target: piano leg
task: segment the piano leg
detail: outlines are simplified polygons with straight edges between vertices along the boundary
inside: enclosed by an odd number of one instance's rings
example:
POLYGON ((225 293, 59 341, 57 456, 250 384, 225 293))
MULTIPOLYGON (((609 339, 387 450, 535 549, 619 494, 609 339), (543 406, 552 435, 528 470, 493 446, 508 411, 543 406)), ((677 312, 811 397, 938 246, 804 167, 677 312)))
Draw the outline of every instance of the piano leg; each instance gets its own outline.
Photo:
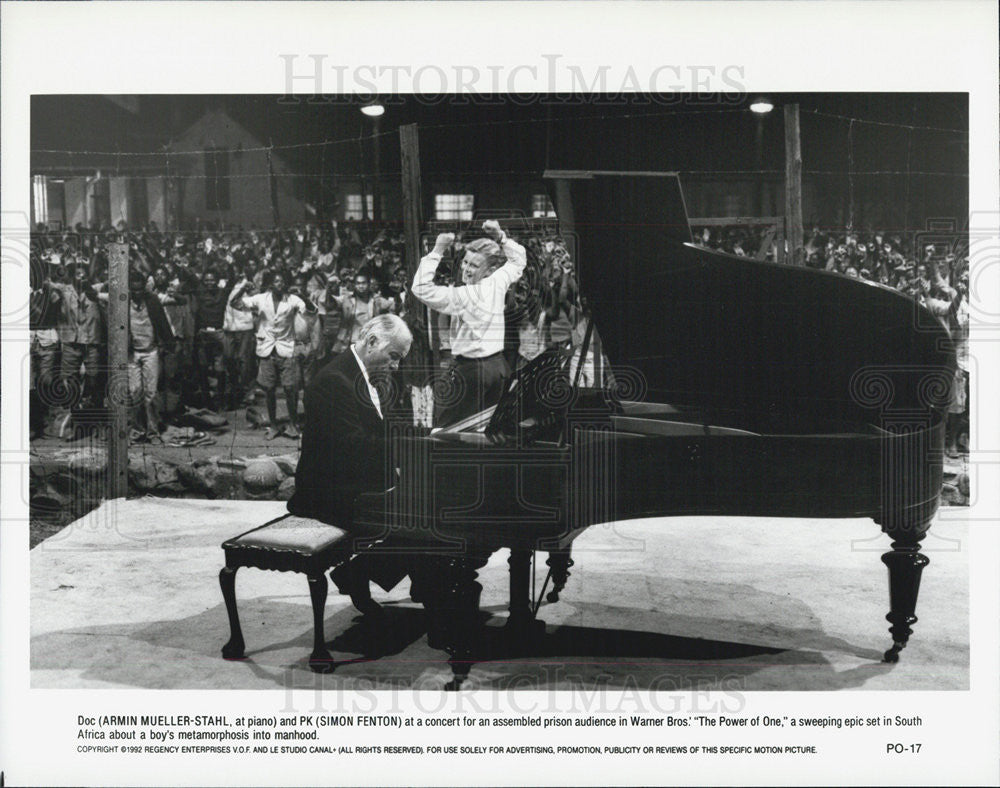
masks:
POLYGON ((926 534, 929 523, 924 523, 921 527, 886 531, 892 539, 892 550, 882 555, 881 560, 888 567, 890 591, 890 611, 885 618, 891 623, 890 631, 894 644, 884 655, 884 661, 890 663, 898 662, 900 651, 905 647, 912 632, 911 626, 918 620, 914 614, 917 600, 922 570, 929 562, 929 558, 920 552, 920 542, 926 534))
POLYGON ((564 589, 570 575, 569 569, 574 565, 571 555, 571 546, 564 549, 550 551, 546 563, 550 568, 553 585, 552 591, 546 596, 546 600, 551 603, 559 602, 559 594, 564 589))
POLYGON ((488 560, 489 554, 472 553, 461 557, 444 558, 428 562, 426 569, 431 575, 421 586, 425 591, 424 603, 428 618, 428 644, 447 650, 453 678, 446 686, 446 690, 457 690, 468 675, 476 658, 482 635, 479 614, 479 603, 482 587, 477 581, 478 571, 488 560))
POLYGON ((532 638, 540 633, 544 633, 545 624, 533 616, 530 590, 532 550, 512 547, 508 561, 509 567, 509 617, 505 628, 507 635, 521 641, 532 638))
POLYGON ((507 624, 508 628, 520 628, 532 618, 530 592, 529 594, 530 581, 531 551, 526 549, 512 548, 508 559, 509 571, 509 616, 507 624))

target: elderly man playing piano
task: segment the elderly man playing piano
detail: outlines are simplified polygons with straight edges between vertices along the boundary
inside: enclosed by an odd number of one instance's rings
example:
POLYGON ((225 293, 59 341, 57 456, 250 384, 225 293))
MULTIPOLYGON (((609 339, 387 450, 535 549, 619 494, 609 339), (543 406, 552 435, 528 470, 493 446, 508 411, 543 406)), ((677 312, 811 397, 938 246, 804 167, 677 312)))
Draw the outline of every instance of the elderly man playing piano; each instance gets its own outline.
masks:
POLYGON ((476 240, 466 246, 461 266, 462 286, 434 285, 434 276, 443 256, 456 240, 453 233, 440 233, 432 251, 421 260, 414 277, 411 289, 414 296, 431 308, 451 316, 450 347, 455 362, 447 386, 435 393, 443 400, 436 405, 435 426, 449 424, 482 410, 498 401, 511 370, 503 355, 505 331, 504 309, 507 290, 522 276, 526 263, 526 249, 507 236, 497 221, 488 220, 481 227, 488 237, 476 240))
MULTIPOLYGON (((386 419, 393 404, 383 399, 374 383, 379 377, 396 370, 410 348, 412 336, 403 319, 390 314, 373 317, 363 326, 357 341, 314 376, 305 392, 305 425, 301 453, 295 475, 296 489, 286 508, 293 514, 313 518, 335 525, 360 536, 369 536, 356 529, 357 497, 365 492, 380 492, 393 485, 394 475, 388 464, 386 419)), ((388 591, 407 574, 399 558, 386 548, 379 555, 363 554, 336 568, 331 575, 339 590, 350 595, 356 608, 366 614, 378 613, 380 607, 370 598, 369 577, 388 591)))

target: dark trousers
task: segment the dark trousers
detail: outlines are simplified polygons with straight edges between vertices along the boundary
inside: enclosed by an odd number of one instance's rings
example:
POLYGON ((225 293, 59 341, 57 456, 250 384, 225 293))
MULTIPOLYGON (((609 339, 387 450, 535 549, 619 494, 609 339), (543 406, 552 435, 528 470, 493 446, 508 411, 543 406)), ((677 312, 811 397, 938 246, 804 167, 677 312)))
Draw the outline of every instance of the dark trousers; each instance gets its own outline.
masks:
POLYGON ((60 385, 61 381, 57 366, 60 350, 58 339, 43 346, 33 330, 30 349, 31 393, 29 416, 30 428, 33 433, 41 434, 45 427, 50 405, 59 404, 59 394, 66 390, 60 385))
POLYGON ((502 351, 484 358, 474 359, 458 356, 453 359, 453 364, 434 383, 435 414, 434 423, 436 427, 447 426, 496 404, 499 400, 511 371, 502 351))
MULTIPOLYGON (((427 547, 427 540, 418 540, 392 526, 386 512, 384 493, 359 495, 348 511, 328 512, 316 519, 335 524, 352 534, 352 542, 349 548, 353 555, 349 562, 354 581, 362 583, 374 582, 386 591, 390 591, 420 564, 427 547)), ((289 509, 296 513, 291 504, 289 509)))
POLYGON ((237 403, 253 385, 256 377, 256 362, 254 333, 252 329, 243 331, 224 331, 223 336, 223 353, 228 389, 227 394, 232 403, 237 403))
POLYGON ((196 374, 198 385, 204 396, 210 399, 214 398, 221 400, 224 394, 225 378, 223 331, 219 330, 210 331, 202 328, 196 337, 194 346, 196 374), (214 377, 216 381, 216 390, 212 391, 210 377, 214 377))
POLYGON ((71 409, 76 409, 84 403, 93 407, 98 405, 98 399, 101 350, 101 345, 63 342, 61 346, 61 357, 60 372, 63 389, 63 404, 71 409), (79 375, 81 363, 85 370, 82 387, 79 375))

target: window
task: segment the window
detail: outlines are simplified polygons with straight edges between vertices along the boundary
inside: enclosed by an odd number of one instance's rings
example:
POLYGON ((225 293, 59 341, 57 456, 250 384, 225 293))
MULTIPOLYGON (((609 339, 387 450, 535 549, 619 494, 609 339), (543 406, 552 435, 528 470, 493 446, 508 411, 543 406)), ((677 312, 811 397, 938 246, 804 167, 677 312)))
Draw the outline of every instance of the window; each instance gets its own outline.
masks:
POLYGON ((205 151, 204 157, 205 185, 205 202, 207 210, 225 211, 230 209, 229 158, 228 151, 219 149, 210 149, 205 151))
POLYGON ((536 194, 532 196, 532 217, 537 218, 552 218, 556 217, 556 212, 547 194, 536 194))
POLYGON ((38 223, 47 224, 49 218, 48 211, 47 177, 43 175, 35 175, 33 178, 33 197, 34 223, 38 223))
POLYGON ((473 216, 473 208, 474 196, 470 194, 437 194, 435 198, 435 219, 440 220, 471 220, 473 216))
POLYGON ((111 224, 110 184, 108 177, 100 177, 90 183, 90 208, 88 217, 91 222, 97 221, 98 226, 104 227, 111 224))
MULTIPOLYGON (((362 194, 347 194, 344 213, 344 220, 350 220, 351 219, 359 221, 365 219, 365 212, 363 209, 362 194)), ((365 206, 367 209, 367 215, 370 219, 373 215, 373 195, 365 194, 365 206)))
POLYGON ((742 202, 740 195, 730 193, 725 195, 724 208, 723 216, 730 217, 737 217, 741 216, 742 202))
POLYGON ((128 182, 129 208, 129 218, 134 224, 145 223, 149 221, 149 212, 148 199, 145 180, 136 178, 131 178, 128 182))

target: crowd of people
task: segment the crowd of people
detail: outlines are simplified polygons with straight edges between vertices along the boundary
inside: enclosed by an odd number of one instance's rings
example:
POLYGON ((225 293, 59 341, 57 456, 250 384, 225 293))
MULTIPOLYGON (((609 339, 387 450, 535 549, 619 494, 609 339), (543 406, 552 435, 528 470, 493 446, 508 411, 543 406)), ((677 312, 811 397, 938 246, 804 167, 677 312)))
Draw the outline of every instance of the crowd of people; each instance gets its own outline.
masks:
MULTIPOLYGON (((866 232, 844 231, 826 231, 814 226, 806 235, 803 251, 805 266, 877 283, 903 292, 925 306, 947 324, 956 342, 958 367, 950 409, 947 434, 947 453, 952 457, 968 446, 968 407, 969 269, 967 250, 956 238, 954 243, 922 243, 920 235, 892 233, 872 229, 866 232)), ((774 238, 768 239, 768 227, 744 227, 695 228, 695 241, 703 246, 735 255, 777 260, 777 250, 774 238)))
MULTIPOLYGON (((825 231, 816 226, 806 233, 803 252, 805 266, 830 271, 883 284, 918 298, 931 298, 945 295, 968 281, 968 258, 957 245, 927 244, 920 248, 919 235, 894 233, 872 230, 865 232, 843 231, 825 231)), ((702 246, 740 256, 756 257, 763 251, 763 259, 775 260, 777 256, 776 239, 768 237, 768 227, 730 226, 714 228, 695 228, 695 240, 702 246)))
MULTIPOLYGON (((450 353, 447 315, 413 309, 403 232, 397 227, 333 221, 266 230, 205 227, 189 232, 159 230, 154 224, 135 229, 124 226, 51 231, 40 225, 31 238, 32 437, 59 429, 54 420, 83 407, 101 408, 108 393, 106 303, 110 243, 125 243, 129 246, 131 303, 129 390, 135 416, 133 440, 153 440, 171 418, 189 408, 222 411, 253 404, 261 390, 268 414, 260 421, 268 440, 282 433, 298 438, 299 398, 309 380, 325 364, 355 343, 365 322, 378 314, 394 313, 408 322, 415 344, 401 375, 413 391, 412 408, 415 422, 431 426, 433 368, 429 368, 431 340, 447 363, 450 353), (278 392, 284 395, 288 417, 278 423, 278 392)), ((805 243, 805 265, 884 284, 913 296, 945 320, 958 338, 960 372, 966 382, 956 387, 955 419, 967 419, 968 260, 953 249, 930 245, 915 250, 912 238, 875 231, 825 233, 813 228, 805 243)), ((552 349, 570 356, 582 345, 585 324, 571 256, 559 234, 513 230, 511 235, 527 249, 525 273, 506 291, 504 356, 511 370, 552 349)), ((696 240, 704 246, 738 255, 756 256, 767 241, 765 227, 696 228, 696 240)), ((459 231, 436 273, 434 285, 460 284, 462 254, 482 233, 459 231)), ((593 384, 593 352, 584 360, 583 385, 593 384)), ((949 430, 949 449, 956 450, 960 429, 949 430)), ((427 237, 421 255, 432 251, 433 240, 427 237)), ((777 257, 772 240, 764 258, 777 257)))
MULTIPOLYGON (((107 366, 107 306, 110 245, 128 244, 130 304, 129 396, 133 411, 133 440, 154 440, 172 418, 186 409, 230 410, 253 403, 262 391, 267 413, 261 423, 267 440, 281 434, 298 438, 300 393, 320 368, 356 342, 364 325, 374 316, 392 312, 406 320, 415 336, 415 347, 402 374, 414 393, 412 409, 418 421, 430 427, 432 369, 426 313, 410 304, 404 238, 399 228, 332 222, 269 230, 204 227, 194 232, 162 231, 153 224, 135 230, 126 226, 53 231, 39 225, 31 240, 32 437, 56 431, 75 410, 102 407, 110 390, 107 366), (283 393, 288 417, 279 422, 276 402, 283 393)), ((530 262, 525 275, 506 295, 504 352, 512 370, 551 347, 570 353, 582 316, 570 257, 559 236, 522 236, 530 262)), ((436 285, 457 283, 466 242, 460 231, 434 279, 436 285)), ((446 363, 450 355, 448 316, 434 313, 430 329, 446 363)), ((62 429, 65 438, 79 437, 79 432, 62 429)), ((432 241, 427 238, 422 254, 431 251, 432 241)))

